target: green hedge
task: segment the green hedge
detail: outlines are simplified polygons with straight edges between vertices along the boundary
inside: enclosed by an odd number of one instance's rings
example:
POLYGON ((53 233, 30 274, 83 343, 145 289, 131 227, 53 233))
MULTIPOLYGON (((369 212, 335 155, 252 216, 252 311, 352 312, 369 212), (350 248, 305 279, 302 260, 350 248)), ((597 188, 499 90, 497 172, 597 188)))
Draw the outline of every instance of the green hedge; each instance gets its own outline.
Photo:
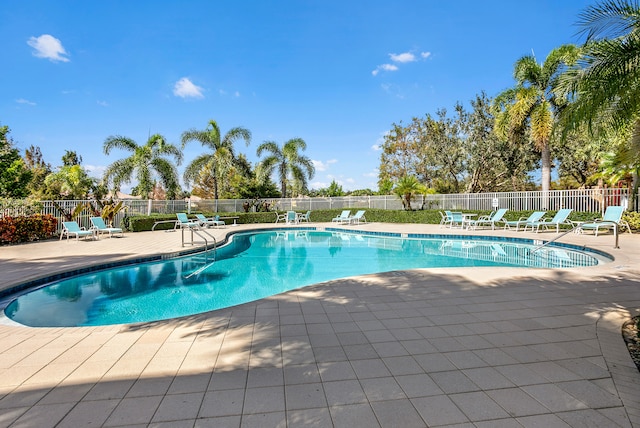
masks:
MULTIPOLYGON (((365 209, 365 216, 368 222, 387 223, 432 224, 440 224, 441 216, 438 210, 419 210, 415 211, 372 209, 365 209)), ((175 214, 156 214, 149 216, 133 216, 125 218, 125 224, 128 230, 136 232, 141 231, 150 231, 156 221, 171 220, 176 220, 175 214)), ((223 217, 238 217, 235 222, 242 224, 274 223, 276 219, 276 212, 240 213, 222 213, 202 212, 207 217, 213 217, 217 214, 223 217)), ((343 209, 333 209, 329 210, 316 210, 311 212, 311 223, 318 223, 329 222, 341 213, 343 209)), ((581 212, 573 211, 569 218, 574 221, 586 221, 601 217, 598 213, 588 212, 581 212)), ((640 225, 640 214, 635 212, 626 212, 624 216, 633 229, 638 229, 640 225)), ((527 218, 533 211, 508 211, 504 218, 508 220, 517 220, 522 217, 527 218)), ((173 229, 174 223, 166 223, 157 225, 156 230, 162 230, 173 229)), ((475 211, 465 210, 465 212, 478 214, 478 216, 489 215, 491 211, 475 211)), ((556 211, 548 211, 546 218, 552 218, 556 211)), ((227 224, 232 224, 233 220, 226 219, 227 224)), ((352 215, 359 209, 351 209, 352 215)), ((193 219, 193 214, 188 216, 193 219)))

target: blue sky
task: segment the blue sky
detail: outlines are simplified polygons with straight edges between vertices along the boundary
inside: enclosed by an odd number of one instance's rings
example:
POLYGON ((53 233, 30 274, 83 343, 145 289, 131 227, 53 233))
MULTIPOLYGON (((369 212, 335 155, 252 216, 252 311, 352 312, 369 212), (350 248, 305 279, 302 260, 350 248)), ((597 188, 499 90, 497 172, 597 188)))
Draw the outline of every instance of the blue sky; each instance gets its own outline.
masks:
MULTIPOLYGON (((204 129, 211 118, 217 121, 223 133, 239 125, 252 131, 251 145, 238 144, 235 149, 255 164, 257 146, 268 139, 280 144, 297 136, 307 141, 306 154, 317 166, 310 188, 327 187, 334 179, 346 190, 366 188, 377 189, 377 171, 380 157, 379 144, 391 125, 446 108, 450 113, 458 100, 466 106, 483 89, 490 97, 513 85, 513 63, 520 57, 534 52, 540 63, 555 46, 579 42, 575 25, 579 12, 595 2, 582 0, 494 1, 359 1, 158 1, 20 1, 4 1, 0 6, 0 38, 4 59, 0 72, 0 124, 10 126, 12 139, 22 151, 31 145, 39 146, 47 162, 57 167, 65 150, 75 150, 93 175, 100 176, 106 165, 128 154, 114 151, 107 158, 101 147, 109 135, 124 135, 143 145, 150 134, 159 133, 179 146, 181 133, 190 128, 204 129)), ((186 163, 202 152, 203 148, 193 141, 183 150, 186 163)))

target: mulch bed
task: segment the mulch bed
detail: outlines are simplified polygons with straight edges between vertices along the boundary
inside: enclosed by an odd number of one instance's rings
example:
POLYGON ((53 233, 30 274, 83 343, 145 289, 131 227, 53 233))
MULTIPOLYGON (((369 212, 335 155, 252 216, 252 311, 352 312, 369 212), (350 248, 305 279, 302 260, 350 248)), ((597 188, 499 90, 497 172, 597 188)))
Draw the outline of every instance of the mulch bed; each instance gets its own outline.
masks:
POLYGON ((631 357, 640 372, 640 338, 638 334, 638 323, 640 320, 640 316, 636 316, 625 322, 622 328, 622 333, 631 357))

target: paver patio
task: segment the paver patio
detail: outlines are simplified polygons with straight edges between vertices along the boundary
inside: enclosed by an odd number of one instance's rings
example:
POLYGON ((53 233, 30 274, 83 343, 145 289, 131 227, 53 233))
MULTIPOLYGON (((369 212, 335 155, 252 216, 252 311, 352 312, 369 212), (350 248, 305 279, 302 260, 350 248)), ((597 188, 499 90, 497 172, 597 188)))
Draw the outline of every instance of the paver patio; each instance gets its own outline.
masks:
MULTIPOLYGON (((640 281, 638 260, 640 236, 625 234, 620 237, 620 249, 613 249, 613 236, 569 235, 561 241, 587 245, 615 255, 616 261, 595 267, 557 270, 500 268, 419 269, 354 277, 319 284, 239 306, 183 318, 143 324, 76 328, 26 328, 5 319, 0 325, 0 427, 148 426, 161 427, 301 427, 438 427, 640 427, 640 374, 628 354, 620 333, 621 324, 640 309, 640 281)), ((0 248, 0 290, 20 282, 91 264, 181 251, 180 233, 147 232, 91 241, 51 241, 0 248)), ((372 224, 343 228, 409 233, 443 233, 554 238, 556 233, 529 234, 484 230, 462 232, 429 225, 372 224)), ((250 229, 249 225, 213 230, 219 240, 232 231, 250 229)))

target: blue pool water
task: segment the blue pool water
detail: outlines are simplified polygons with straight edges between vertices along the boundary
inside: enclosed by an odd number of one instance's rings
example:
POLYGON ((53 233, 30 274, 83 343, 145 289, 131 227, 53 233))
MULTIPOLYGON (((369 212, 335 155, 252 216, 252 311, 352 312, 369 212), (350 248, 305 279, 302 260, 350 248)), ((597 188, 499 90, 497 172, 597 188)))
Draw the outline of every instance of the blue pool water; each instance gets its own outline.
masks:
POLYGON ((589 253, 562 248, 545 248, 531 253, 532 245, 483 239, 417 239, 307 230, 283 230, 281 231, 242 233, 233 235, 231 242, 213 252, 157 262, 138 264, 81 275, 54 282, 20 296, 5 307, 5 314, 16 322, 31 326, 90 326, 153 321, 195 314, 248 302, 308 285, 350 276, 405 269, 433 267, 458 267, 503 266, 553 268, 564 267, 589 266, 599 263, 599 258, 589 253))

